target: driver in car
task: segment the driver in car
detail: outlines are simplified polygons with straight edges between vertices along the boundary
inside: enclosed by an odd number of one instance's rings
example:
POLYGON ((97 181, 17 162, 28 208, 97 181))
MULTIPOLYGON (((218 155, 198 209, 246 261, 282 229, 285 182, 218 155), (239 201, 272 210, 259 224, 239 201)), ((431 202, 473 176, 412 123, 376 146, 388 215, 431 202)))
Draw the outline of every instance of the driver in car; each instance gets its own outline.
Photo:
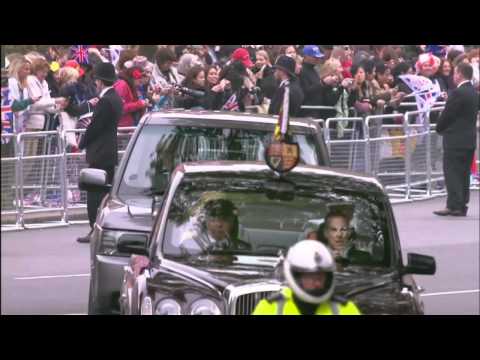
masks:
POLYGON ((239 229, 238 212, 235 206, 230 200, 222 199, 218 199, 214 200, 211 200, 206 203, 204 208, 206 220, 205 223, 205 229, 208 237, 209 247, 215 250, 227 249, 232 250, 250 250, 252 246, 248 243, 243 241, 238 238, 239 229))

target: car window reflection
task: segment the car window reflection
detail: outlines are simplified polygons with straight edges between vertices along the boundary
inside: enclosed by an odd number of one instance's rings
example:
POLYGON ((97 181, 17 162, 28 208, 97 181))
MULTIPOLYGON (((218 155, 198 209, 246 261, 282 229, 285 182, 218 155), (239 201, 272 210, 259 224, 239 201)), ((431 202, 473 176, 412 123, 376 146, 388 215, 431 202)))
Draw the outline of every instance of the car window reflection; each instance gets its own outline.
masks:
POLYGON ((382 202, 358 195, 332 190, 319 191, 314 185, 307 188, 299 189, 293 200, 270 199, 266 196, 261 179, 204 177, 197 175, 185 181, 176 191, 168 216, 165 236, 161 248, 164 256, 185 257, 213 254, 237 254, 253 256, 277 256, 280 251, 286 252, 290 246, 299 241, 308 238, 324 242, 331 250, 339 262, 355 265, 388 266, 388 231, 382 202))

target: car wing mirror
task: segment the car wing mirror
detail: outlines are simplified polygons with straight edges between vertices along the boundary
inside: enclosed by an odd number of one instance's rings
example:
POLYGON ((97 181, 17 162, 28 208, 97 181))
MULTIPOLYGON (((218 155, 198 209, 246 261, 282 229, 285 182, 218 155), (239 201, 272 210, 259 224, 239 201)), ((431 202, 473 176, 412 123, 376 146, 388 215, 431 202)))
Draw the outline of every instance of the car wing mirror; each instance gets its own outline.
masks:
POLYGON ((404 268, 403 273, 408 274, 412 274, 431 275, 435 274, 436 270, 436 263, 435 259, 431 256, 412 253, 407 253, 408 262, 407 260, 407 266, 404 268))
POLYGON ((79 180, 79 189, 83 191, 96 192, 107 192, 111 190, 111 185, 107 183, 107 172, 101 169, 89 168, 87 169, 82 169, 80 173, 79 180))
POLYGON ((118 239, 117 248, 120 253, 131 254, 135 254, 147 256, 148 254, 147 244, 148 242, 148 234, 124 234, 118 239))

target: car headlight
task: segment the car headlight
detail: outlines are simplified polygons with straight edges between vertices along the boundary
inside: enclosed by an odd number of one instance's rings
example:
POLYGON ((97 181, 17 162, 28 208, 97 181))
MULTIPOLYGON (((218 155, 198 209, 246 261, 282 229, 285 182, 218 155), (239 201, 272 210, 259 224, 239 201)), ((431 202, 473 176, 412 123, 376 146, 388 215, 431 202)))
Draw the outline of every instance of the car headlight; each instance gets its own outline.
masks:
POLYGON ((143 315, 152 315, 152 301, 150 297, 149 296, 145 296, 142 301, 141 305, 140 314, 143 315))
POLYGON ((172 298, 168 298, 160 301, 157 305, 155 309, 155 314, 158 315, 180 315, 181 313, 181 307, 179 303, 173 299, 172 298))
POLYGON ((193 315, 221 315, 221 311, 217 304, 212 300, 207 298, 202 298, 193 302, 190 308, 190 314, 193 315))

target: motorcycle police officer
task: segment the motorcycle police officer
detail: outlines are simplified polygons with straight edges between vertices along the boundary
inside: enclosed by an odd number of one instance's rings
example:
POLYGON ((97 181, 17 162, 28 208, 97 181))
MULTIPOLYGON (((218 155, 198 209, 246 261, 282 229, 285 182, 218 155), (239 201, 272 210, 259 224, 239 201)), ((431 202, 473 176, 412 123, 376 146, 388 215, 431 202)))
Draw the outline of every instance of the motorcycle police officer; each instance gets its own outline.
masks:
POLYGON ((267 299, 261 300, 252 315, 361 315, 360 311, 353 302, 341 299, 332 298, 335 285, 335 278, 334 274, 335 264, 333 257, 327 247, 317 240, 304 240, 297 243, 289 249, 287 256, 283 263, 284 275, 289 286, 281 292, 267 299))

